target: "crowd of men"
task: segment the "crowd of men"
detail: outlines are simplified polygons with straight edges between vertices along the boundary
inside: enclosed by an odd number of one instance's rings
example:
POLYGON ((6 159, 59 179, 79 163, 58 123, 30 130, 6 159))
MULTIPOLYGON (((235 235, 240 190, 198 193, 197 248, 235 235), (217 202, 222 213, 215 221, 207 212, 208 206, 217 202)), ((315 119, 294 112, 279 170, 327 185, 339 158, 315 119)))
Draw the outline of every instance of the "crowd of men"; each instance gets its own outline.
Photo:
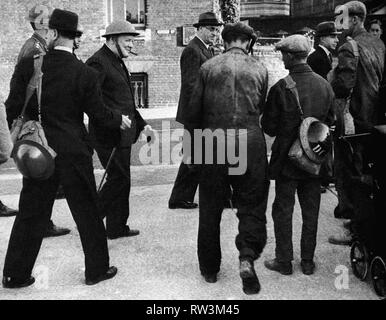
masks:
MULTIPOLYGON (((354 167, 359 171, 353 173, 339 144, 334 144, 335 158, 327 157, 320 173, 312 173, 292 161, 288 155, 299 135, 299 129, 307 119, 327 125, 336 137, 350 132, 365 133, 384 120, 378 103, 384 70, 385 46, 379 38, 380 21, 371 21, 370 33, 365 30, 366 8, 361 1, 347 2, 348 28, 345 32, 342 45, 338 48, 338 36, 342 36, 333 22, 327 21, 317 25, 316 36, 318 44, 312 55, 311 42, 307 37, 297 34, 286 37, 276 44, 289 75, 268 88, 268 69, 251 53, 257 37, 253 29, 242 23, 231 23, 224 25, 211 11, 201 14, 196 24, 197 34, 183 51, 181 58, 181 91, 176 120, 185 126, 184 153, 192 151, 181 164, 169 201, 169 208, 194 209, 199 207, 198 260, 202 276, 209 283, 216 282, 221 263, 220 226, 222 211, 229 205, 237 208, 238 232, 235 241, 239 254, 239 272, 245 294, 257 294, 260 290, 260 282, 253 266, 267 244, 266 215, 269 181, 275 179, 275 198, 272 208, 276 246, 274 258, 263 263, 267 268, 287 276, 293 273, 292 220, 296 193, 300 203, 303 222, 301 238, 301 269, 304 274, 312 275, 316 267, 314 263, 322 178, 334 167, 339 202, 334 216, 350 219, 346 226, 351 231, 343 236, 332 236, 329 241, 335 244, 351 244, 357 226, 364 217, 355 209, 356 194, 349 182, 353 176, 360 176, 363 164, 363 147, 359 142, 353 146, 354 167), (239 150, 246 163, 243 172, 233 173, 234 163, 219 156, 221 151, 239 150), (201 148, 196 133, 203 130, 223 132, 223 138, 201 148), (220 32, 225 51, 215 56, 212 46, 220 32), (275 138, 269 163, 264 133, 275 138), (199 185, 199 204, 192 202, 199 185), (337 52, 338 62, 334 68, 332 55, 337 52), (202 161, 209 153, 211 162, 202 161)), ((24 178, 18 210, 10 238, 3 271, 3 287, 18 288, 33 284, 32 270, 48 227, 56 228, 50 219, 58 187, 62 187, 79 232, 85 257, 85 283, 91 285, 115 276, 118 268, 110 266, 107 240, 139 235, 139 231, 129 227, 130 162, 131 148, 142 131, 153 141, 153 131, 136 109, 129 74, 123 59, 129 57, 137 31, 128 21, 114 21, 105 30, 106 44, 84 63, 75 56, 82 33, 77 14, 56 8, 50 13, 48 24, 37 27, 31 19, 31 24, 35 31, 33 37, 23 46, 12 78, 9 96, 5 104, 9 127, 19 115, 25 101, 26 88, 34 70, 34 61, 43 55, 41 105, 35 93, 28 102, 26 113, 29 119, 41 119, 48 143, 57 152, 54 174, 44 181, 24 178), (97 193, 91 155, 94 149, 107 173, 106 183, 97 193), (90 118, 88 131, 83 121, 84 112, 90 118)), ((316 150, 328 148, 326 141, 317 141, 316 150)))

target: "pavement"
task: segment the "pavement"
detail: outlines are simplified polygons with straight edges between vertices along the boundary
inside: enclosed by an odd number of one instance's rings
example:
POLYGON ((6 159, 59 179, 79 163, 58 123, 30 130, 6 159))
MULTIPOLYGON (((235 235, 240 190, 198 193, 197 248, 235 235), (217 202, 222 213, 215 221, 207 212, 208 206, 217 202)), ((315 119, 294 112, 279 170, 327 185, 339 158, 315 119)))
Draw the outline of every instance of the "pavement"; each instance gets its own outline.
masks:
MULTIPOLYGON (((274 199, 274 182, 271 181, 267 213, 267 227, 268 235, 267 244, 260 259, 255 262, 255 268, 260 280, 262 288, 258 295, 247 296, 243 293, 238 272, 238 253, 234 244, 237 231, 237 221, 236 212, 230 209, 224 210, 221 225, 222 264, 217 283, 213 284, 206 283, 200 275, 197 258, 196 247, 198 224, 198 210, 167 209, 168 200, 178 168, 178 163, 161 163, 153 165, 133 165, 132 170, 132 190, 130 196, 131 211, 129 221, 130 227, 141 231, 139 236, 108 241, 111 265, 119 267, 116 278, 88 287, 84 283, 84 258, 78 233, 65 199, 55 201, 52 220, 58 225, 72 229, 68 236, 44 239, 33 273, 37 281, 32 287, 14 290, 0 288, 0 300, 24 299, 29 300, 86 300, 114 299, 137 300, 379 300, 369 282, 362 282, 353 275, 349 260, 350 248, 345 246, 335 246, 328 243, 328 236, 342 231, 342 222, 333 217, 333 210, 337 203, 335 195, 330 192, 322 194, 316 254, 316 273, 311 276, 303 275, 300 269, 300 247, 301 215, 299 205, 296 201, 293 220, 294 264, 294 275, 284 276, 264 268, 263 261, 274 257, 275 242, 271 214, 272 203, 274 199)), ((10 160, 0 171, 0 199, 10 207, 17 207, 21 185, 21 177, 10 160)), ((2 270, 9 237, 15 217, 0 218, 0 270, 2 270)), ((98 184, 102 176, 103 171, 95 159, 95 175, 98 184)), ((169 118, 168 114, 159 114, 159 119, 169 118)))

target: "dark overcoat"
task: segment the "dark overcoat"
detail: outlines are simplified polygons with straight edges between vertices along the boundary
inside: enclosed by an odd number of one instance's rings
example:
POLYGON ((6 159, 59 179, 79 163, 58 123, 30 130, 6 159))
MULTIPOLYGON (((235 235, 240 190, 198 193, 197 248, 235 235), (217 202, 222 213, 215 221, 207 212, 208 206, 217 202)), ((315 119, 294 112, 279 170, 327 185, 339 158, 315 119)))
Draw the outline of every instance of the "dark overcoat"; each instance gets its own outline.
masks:
POLYGON ((330 71, 332 68, 332 63, 324 50, 319 46, 318 46, 313 53, 308 56, 307 62, 313 71, 321 76, 325 79, 327 80, 327 75, 330 71))
POLYGON ((113 130, 100 126, 93 121, 90 121, 89 130, 93 142, 103 146, 113 147, 119 144, 121 147, 128 146, 135 142, 146 124, 140 114, 136 109, 130 81, 130 76, 122 60, 118 57, 105 45, 86 61, 86 64, 98 71, 100 86, 101 84, 104 104, 111 110, 115 110, 129 117, 132 122, 131 129, 123 131, 117 129, 113 130))

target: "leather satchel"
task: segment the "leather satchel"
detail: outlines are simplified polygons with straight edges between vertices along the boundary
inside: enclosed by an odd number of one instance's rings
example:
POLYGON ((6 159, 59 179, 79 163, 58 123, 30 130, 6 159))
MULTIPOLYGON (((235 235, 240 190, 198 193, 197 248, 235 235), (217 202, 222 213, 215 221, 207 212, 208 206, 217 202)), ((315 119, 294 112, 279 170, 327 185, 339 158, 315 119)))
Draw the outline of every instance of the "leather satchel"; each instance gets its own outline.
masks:
POLYGON ((23 140, 28 140, 37 143, 47 150, 52 157, 55 158, 57 154, 48 144, 43 128, 41 124, 41 90, 42 73, 41 68, 43 61, 43 54, 34 59, 34 72, 27 86, 26 91, 26 96, 22 111, 18 118, 13 121, 10 132, 11 132, 11 139, 14 145, 18 145, 23 140), (36 89, 37 95, 39 116, 39 120, 27 120, 25 114, 27 105, 36 89))
MULTIPOLYGON (((320 170, 322 165, 311 161, 303 149, 300 138, 298 133, 298 136, 292 145, 289 151, 288 156, 292 163, 297 167, 313 175, 319 175, 320 170)), ((296 88, 296 84, 290 75, 284 78, 286 84, 286 88, 290 90, 293 94, 296 100, 297 106, 300 113, 301 120, 304 121, 303 111, 300 105, 300 102, 298 92, 296 88)))

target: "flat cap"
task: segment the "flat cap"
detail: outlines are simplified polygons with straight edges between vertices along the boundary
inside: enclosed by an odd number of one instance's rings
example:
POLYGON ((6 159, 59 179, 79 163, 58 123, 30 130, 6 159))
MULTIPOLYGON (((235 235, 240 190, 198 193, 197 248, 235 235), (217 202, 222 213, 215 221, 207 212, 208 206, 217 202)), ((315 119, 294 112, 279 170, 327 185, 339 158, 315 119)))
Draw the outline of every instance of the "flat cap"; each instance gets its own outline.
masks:
POLYGON ((295 34, 283 39, 277 43, 276 44, 275 46, 276 50, 293 53, 304 53, 306 56, 311 50, 311 43, 309 39, 303 35, 295 34))
POLYGON ((236 23, 229 23, 225 25, 221 35, 222 35, 222 37, 226 42, 228 34, 236 34, 245 35, 250 38, 254 40, 258 39, 256 33, 255 35, 254 29, 244 23, 238 22, 236 23))

